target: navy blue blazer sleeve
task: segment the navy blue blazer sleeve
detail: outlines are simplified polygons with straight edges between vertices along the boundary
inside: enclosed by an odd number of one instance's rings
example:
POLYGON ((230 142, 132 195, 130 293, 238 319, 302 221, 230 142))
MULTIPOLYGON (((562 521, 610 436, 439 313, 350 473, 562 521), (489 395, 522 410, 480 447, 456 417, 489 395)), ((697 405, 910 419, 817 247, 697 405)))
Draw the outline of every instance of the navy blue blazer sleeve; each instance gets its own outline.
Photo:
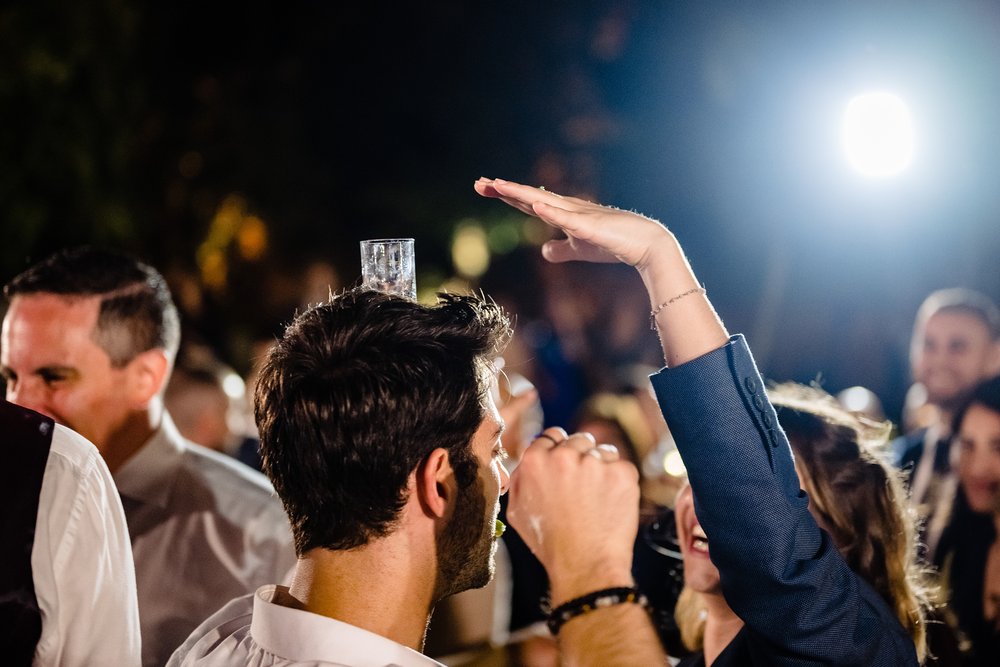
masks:
POLYGON ((720 571, 723 591, 731 608, 745 621, 752 653, 774 664, 879 665, 918 665, 913 642, 880 596, 844 562, 828 534, 820 529, 808 510, 808 496, 800 490, 790 447, 765 392, 765 387, 744 338, 738 334, 727 345, 691 362, 661 371, 651 377, 656 396, 686 466, 694 494, 697 516, 708 536, 711 558, 720 571))

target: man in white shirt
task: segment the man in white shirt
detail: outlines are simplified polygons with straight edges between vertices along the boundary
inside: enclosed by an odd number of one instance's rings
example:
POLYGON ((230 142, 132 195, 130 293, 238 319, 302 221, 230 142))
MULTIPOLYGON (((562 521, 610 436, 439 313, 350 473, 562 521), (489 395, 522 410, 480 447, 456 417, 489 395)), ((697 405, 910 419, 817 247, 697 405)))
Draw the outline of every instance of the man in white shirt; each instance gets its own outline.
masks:
POLYGON ((435 307, 372 291, 350 290, 300 314, 270 351, 257 379, 256 410, 263 465, 289 515, 299 558, 290 586, 264 586, 253 595, 234 600, 198 628, 171 658, 170 665, 438 665, 420 653, 432 608, 443 597, 490 582, 497 547, 499 499, 509 485, 500 438, 504 426, 490 390, 495 378, 493 363, 510 336, 510 323, 498 305, 475 297, 444 295, 435 307))
POLYGON ((1 474, 0 496, 6 510, 3 517, 2 580, 0 640, 5 658, 13 664, 60 665, 105 665, 138 666, 140 659, 140 635, 132 555, 122 506, 107 468, 95 447, 79 435, 34 412, 0 400, 0 441, 3 445, 7 464, 1 474), (99 624, 81 619, 100 619, 99 624))
POLYGON ((194 627, 228 601, 265 583, 280 581, 295 562, 289 526, 269 483, 263 475, 225 456, 182 439, 163 406, 163 394, 179 343, 179 317, 164 279, 153 268, 123 253, 87 247, 61 251, 27 269, 4 286, 4 293, 10 302, 0 335, 0 363, 9 401, 31 408, 75 430, 95 444, 115 479, 127 519, 135 565, 144 665, 160 667, 194 627))

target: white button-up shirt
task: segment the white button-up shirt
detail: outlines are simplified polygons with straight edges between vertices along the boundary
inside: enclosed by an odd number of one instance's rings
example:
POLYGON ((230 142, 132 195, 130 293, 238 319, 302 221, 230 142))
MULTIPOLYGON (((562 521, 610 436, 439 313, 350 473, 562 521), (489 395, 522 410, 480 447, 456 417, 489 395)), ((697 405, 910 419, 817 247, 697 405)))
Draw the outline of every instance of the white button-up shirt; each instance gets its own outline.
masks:
POLYGON ((234 600, 200 626, 169 660, 168 667, 233 667, 237 666, 272 667, 444 667, 437 662, 418 652, 379 635, 331 618, 287 606, 291 599, 285 586, 262 586, 256 593, 234 600))
POLYGON ((114 474, 128 522, 135 562, 144 666, 161 667, 173 652, 199 624, 235 597, 254 592, 262 584, 286 581, 296 561, 289 522, 266 476, 229 457, 184 440, 168 415, 164 414, 160 430, 114 474))
POLYGON ((42 481, 31 561, 33 583, 42 618, 42 628, 34 659, 34 665, 109 665, 132 667, 140 663, 140 637, 132 554, 121 502, 106 464, 93 444, 69 429, 56 424, 42 481))

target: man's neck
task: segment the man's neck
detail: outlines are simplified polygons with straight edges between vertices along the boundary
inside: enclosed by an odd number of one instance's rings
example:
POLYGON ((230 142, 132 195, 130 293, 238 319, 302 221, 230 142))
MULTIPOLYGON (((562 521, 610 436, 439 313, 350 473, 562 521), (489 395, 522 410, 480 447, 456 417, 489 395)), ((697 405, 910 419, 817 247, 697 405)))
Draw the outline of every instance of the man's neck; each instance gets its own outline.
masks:
POLYGON ((109 433, 100 447, 101 453, 111 473, 115 473, 131 457, 144 446, 161 425, 163 412, 162 407, 151 406, 144 410, 132 412, 125 420, 109 433))
POLYGON ((949 438, 951 434, 951 429, 955 411, 943 406, 939 406, 938 411, 938 417, 936 422, 931 426, 934 436, 939 440, 943 440, 949 438))
POLYGON ((706 665, 711 665, 719 655, 733 640, 744 625, 743 621, 732 611, 721 594, 703 594, 702 597, 706 605, 707 613, 703 649, 706 665))
POLYGON ((299 558, 289 592, 300 603, 302 609, 348 623, 421 652, 433 601, 434 575, 436 568, 434 549, 419 549, 405 542, 405 535, 398 532, 357 549, 342 551, 314 549, 299 558))

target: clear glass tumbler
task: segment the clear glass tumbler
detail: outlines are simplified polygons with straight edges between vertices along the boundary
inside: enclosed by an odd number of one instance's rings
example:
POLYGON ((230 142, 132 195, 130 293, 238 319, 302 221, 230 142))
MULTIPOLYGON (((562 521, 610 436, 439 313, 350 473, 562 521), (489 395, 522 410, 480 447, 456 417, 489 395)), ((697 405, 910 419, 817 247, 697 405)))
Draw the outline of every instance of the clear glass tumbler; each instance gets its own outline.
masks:
POLYGON ((362 272, 362 284, 365 288, 397 295, 416 300, 416 290, 414 248, 414 238, 400 238, 398 239, 372 239, 360 241, 362 272))

